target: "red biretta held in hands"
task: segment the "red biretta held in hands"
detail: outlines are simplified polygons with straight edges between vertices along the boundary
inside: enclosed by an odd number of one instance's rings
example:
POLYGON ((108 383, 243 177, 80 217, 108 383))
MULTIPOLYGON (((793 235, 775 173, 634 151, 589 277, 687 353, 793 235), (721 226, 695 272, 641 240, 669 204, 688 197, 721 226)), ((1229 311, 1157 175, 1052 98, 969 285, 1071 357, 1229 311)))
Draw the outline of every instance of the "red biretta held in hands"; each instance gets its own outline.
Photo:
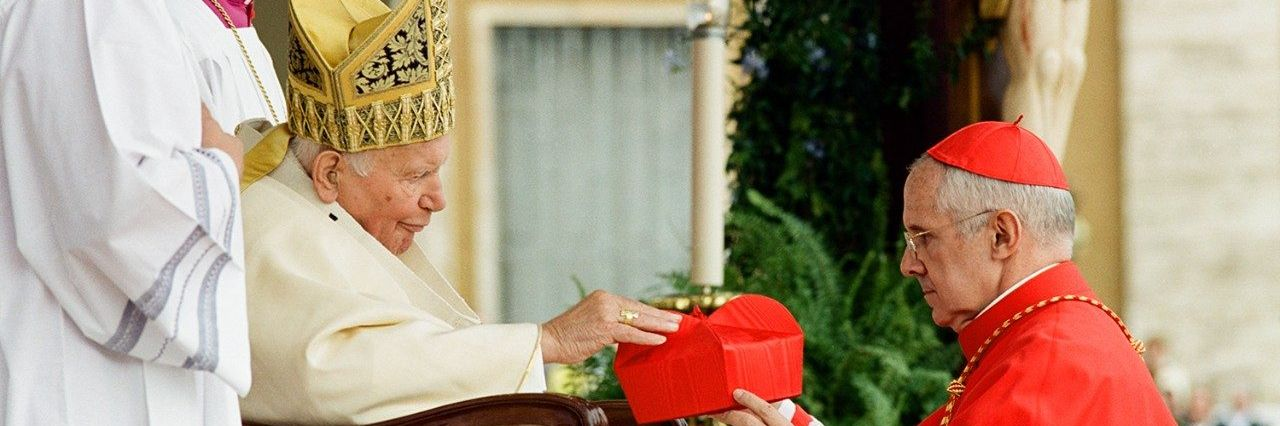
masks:
POLYGON ((1019 126, 1021 116, 1013 123, 988 121, 972 124, 957 131, 927 151, 928 155, 940 162, 981 176, 1014 183, 1051 187, 1065 190, 1069 189, 1064 173, 1058 161, 1048 146, 1038 137, 1028 130, 1019 126))
POLYGON ((637 421, 643 424, 743 408, 732 399, 734 389, 745 389, 768 401, 774 401, 799 395, 802 390, 803 348, 803 332, 790 312, 779 302, 761 295, 742 295, 728 302, 708 317, 698 311, 683 318, 678 331, 668 335, 666 343, 656 346, 620 344, 614 368, 637 421))

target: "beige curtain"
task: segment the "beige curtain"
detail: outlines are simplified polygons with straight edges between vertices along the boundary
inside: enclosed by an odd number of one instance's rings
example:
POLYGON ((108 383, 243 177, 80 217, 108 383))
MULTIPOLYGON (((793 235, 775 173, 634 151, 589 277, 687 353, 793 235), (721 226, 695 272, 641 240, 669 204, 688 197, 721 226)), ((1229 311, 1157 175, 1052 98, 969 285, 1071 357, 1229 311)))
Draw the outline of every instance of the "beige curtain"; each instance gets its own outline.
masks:
POLYGON ((495 61, 497 68, 495 126, 501 226, 501 269, 503 314, 506 321, 545 321, 579 300, 572 278, 577 276, 589 290, 599 288, 634 297, 654 296, 668 291, 660 274, 688 270, 691 155, 690 138, 691 78, 686 66, 689 46, 682 29, 500 28, 496 35, 495 61))

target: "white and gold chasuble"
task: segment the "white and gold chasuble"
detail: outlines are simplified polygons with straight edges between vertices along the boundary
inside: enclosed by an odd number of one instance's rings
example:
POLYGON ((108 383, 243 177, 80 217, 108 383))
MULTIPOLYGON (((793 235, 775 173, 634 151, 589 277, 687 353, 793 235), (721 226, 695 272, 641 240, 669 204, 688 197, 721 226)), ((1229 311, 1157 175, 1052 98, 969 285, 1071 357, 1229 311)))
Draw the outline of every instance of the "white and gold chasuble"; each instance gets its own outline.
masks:
POLYGON ((538 326, 531 324, 484 325, 416 245, 397 258, 370 235, 337 203, 325 204, 316 197, 310 180, 291 154, 273 171, 244 190, 248 301, 254 387, 241 403, 245 419, 260 422, 315 423, 367 423, 399 417, 465 399, 516 392, 540 392, 545 389, 538 326))

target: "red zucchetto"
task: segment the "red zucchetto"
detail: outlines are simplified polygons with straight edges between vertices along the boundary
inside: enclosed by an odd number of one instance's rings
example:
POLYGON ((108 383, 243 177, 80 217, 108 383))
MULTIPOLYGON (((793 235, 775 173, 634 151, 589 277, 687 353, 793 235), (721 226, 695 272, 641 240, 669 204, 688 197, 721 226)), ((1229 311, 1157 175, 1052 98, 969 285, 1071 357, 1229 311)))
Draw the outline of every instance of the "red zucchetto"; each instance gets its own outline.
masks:
POLYGON ((989 121, 972 124, 955 132, 928 150, 927 154, 939 162, 976 174, 994 179, 1015 183, 1051 187, 1065 190, 1069 189, 1064 173, 1058 161, 1050 149, 1038 136, 1018 125, 1020 118, 1013 123, 989 121))

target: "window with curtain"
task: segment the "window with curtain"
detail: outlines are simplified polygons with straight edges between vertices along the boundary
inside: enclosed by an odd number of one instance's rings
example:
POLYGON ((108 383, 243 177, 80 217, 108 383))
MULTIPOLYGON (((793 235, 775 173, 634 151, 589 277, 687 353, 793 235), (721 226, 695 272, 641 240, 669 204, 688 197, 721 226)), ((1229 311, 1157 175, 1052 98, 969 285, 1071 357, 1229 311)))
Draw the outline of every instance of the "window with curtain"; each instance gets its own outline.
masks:
POLYGON ((578 301, 574 277, 589 290, 598 288, 636 298, 654 296, 668 291, 662 274, 687 270, 690 244, 691 77, 686 65, 689 46, 684 29, 580 28, 499 28, 495 40, 496 89, 494 122, 501 229, 500 244, 503 315, 507 322, 544 322, 578 301))

